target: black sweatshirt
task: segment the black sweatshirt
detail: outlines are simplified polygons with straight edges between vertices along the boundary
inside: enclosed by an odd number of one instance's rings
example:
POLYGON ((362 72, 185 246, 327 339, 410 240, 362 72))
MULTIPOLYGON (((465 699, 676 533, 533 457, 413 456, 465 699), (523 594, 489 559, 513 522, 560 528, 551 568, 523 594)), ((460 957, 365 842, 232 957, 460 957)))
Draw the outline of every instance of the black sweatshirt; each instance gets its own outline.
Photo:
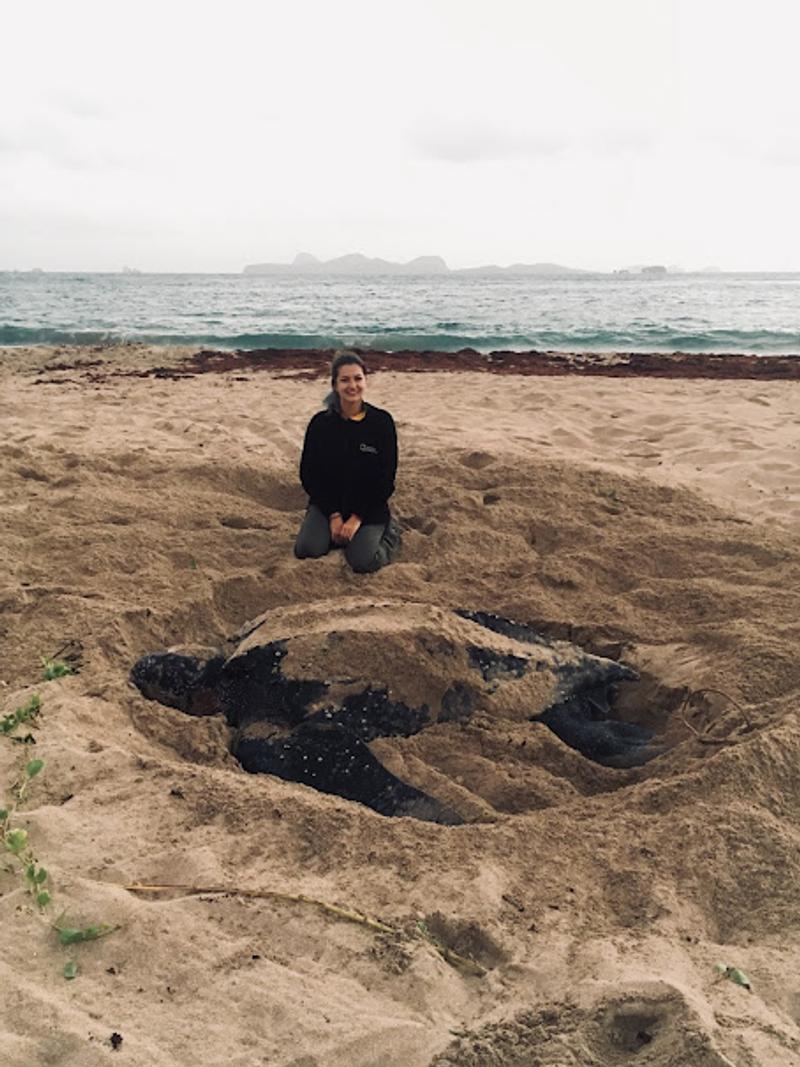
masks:
POLYGON ((326 516, 339 512, 345 520, 352 514, 358 515, 363 523, 386 523, 389 518, 388 498, 393 494, 397 462, 397 440, 394 422, 389 412, 365 403, 365 416, 361 421, 348 420, 332 409, 321 410, 311 420, 306 431, 300 466, 300 480, 310 499, 326 516))

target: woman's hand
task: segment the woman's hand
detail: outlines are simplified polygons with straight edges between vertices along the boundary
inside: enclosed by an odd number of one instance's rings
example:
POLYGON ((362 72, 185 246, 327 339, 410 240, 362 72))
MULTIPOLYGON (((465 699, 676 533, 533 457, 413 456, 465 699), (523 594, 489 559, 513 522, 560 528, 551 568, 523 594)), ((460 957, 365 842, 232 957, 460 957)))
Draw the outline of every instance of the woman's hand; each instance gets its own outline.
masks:
POLYGON ((331 539, 335 544, 340 545, 344 543, 342 539, 341 533, 344 523, 340 513, 336 512, 329 517, 329 526, 331 539))
POLYGON ((362 519, 353 513, 346 522, 342 523, 339 533, 339 543, 346 544, 350 542, 353 538, 362 524, 362 519))

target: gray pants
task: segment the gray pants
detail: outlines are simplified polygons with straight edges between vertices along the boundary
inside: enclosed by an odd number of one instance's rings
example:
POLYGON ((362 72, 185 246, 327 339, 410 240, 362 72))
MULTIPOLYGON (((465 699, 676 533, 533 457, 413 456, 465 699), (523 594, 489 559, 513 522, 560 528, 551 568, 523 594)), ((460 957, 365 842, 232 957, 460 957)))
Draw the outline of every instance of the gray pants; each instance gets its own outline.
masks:
MULTIPOLYGON (((391 518, 388 524, 363 524, 349 543, 344 548, 345 556, 352 569, 358 573, 367 573, 376 571, 391 561, 400 546, 400 530, 391 518)), ((308 508, 295 543, 294 552, 297 558, 319 558, 335 547, 330 535, 329 520, 319 508, 312 504, 308 508)))

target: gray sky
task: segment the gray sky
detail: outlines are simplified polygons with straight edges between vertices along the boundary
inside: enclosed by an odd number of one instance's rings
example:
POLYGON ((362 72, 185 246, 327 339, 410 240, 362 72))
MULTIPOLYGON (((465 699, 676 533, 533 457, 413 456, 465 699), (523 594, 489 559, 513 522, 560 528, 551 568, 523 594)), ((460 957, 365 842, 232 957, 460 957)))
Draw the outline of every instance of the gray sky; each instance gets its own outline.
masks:
POLYGON ((290 260, 300 250, 328 258, 352 251, 398 260, 441 253, 452 267, 548 260, 597 270, 653 261, 699 268, 800 270, 800 95, 797 65, 800 7, 794 0, 406 0, 401 4, 379 0, 227 1, 205 9, 196 3, 44 0, 11 6, 4 14, 4 56, 0 80, 0 268, 239 271, 246 262, 290 260))

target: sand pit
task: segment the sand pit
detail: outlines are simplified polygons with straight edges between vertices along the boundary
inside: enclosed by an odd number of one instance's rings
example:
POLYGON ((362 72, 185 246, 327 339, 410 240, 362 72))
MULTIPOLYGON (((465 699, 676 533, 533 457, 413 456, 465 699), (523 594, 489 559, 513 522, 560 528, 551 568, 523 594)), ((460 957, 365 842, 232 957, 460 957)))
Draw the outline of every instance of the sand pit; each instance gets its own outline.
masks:
POLYGON ((370 381, 370 399, 394 412, 402 461, 393 509, 405 532, 402 556, 378 575, 352 575, 338 552, 318 561, 296 561, 290 551, 305 500, 295 477, 302 431, 321 396, 320 382, 266 372, 93 379, 92 359, 129 371, 176 364, 188 354, 127 347, 86 353, 28 350, 1 354, 0 535, 3 666, 0 715, 39 693, 42 706, 27 747, 0 736, 0 773, 6 800, 28 749, 45 762, 15 816, 49 874, 54 903, 42 919, 9 862, 0 875, 0 1047, 3 1063, 94 1067, 114 1055, 135 1067, 226 1063, 230 1067, 488 1067, 697 1064, 706 1067, 800 1064, 798 756, 800 505, 798 382, 694 381, 381 372, 370 381), (371 747, 391 772, 465 813, 462 827, 385 817, 336 796, 238 768, 221 717, 194 719, 144 699, 128 682, 128 669, 142 653, 177 644, 222 646, 245 620, 273 610, 349 596, 396 604, 493 611, 632 666, 641 678, 621 698, 625 715, 665 737, 670 751, 642 767, 621 770, 591 763, 546 730, 479 715, 454 732, 437 723, 410 737, 376 739, 371 747), (102 921, 120 928, 98 941, 65 950, 49 926, 63 911, 74 925, 102 921), (80 673, 44 683, 40 662, 72 639, 83 646, 80 673), (130 892, 132 882, 227 889, 229 893, 130 892), (308 900, 374 917, 389 933, 345 918, 308 900), (751 990, 718 975, 717 962, 743 970, 751 990), (68 958, 80 967, 72 982, 61 975, 68 958))

